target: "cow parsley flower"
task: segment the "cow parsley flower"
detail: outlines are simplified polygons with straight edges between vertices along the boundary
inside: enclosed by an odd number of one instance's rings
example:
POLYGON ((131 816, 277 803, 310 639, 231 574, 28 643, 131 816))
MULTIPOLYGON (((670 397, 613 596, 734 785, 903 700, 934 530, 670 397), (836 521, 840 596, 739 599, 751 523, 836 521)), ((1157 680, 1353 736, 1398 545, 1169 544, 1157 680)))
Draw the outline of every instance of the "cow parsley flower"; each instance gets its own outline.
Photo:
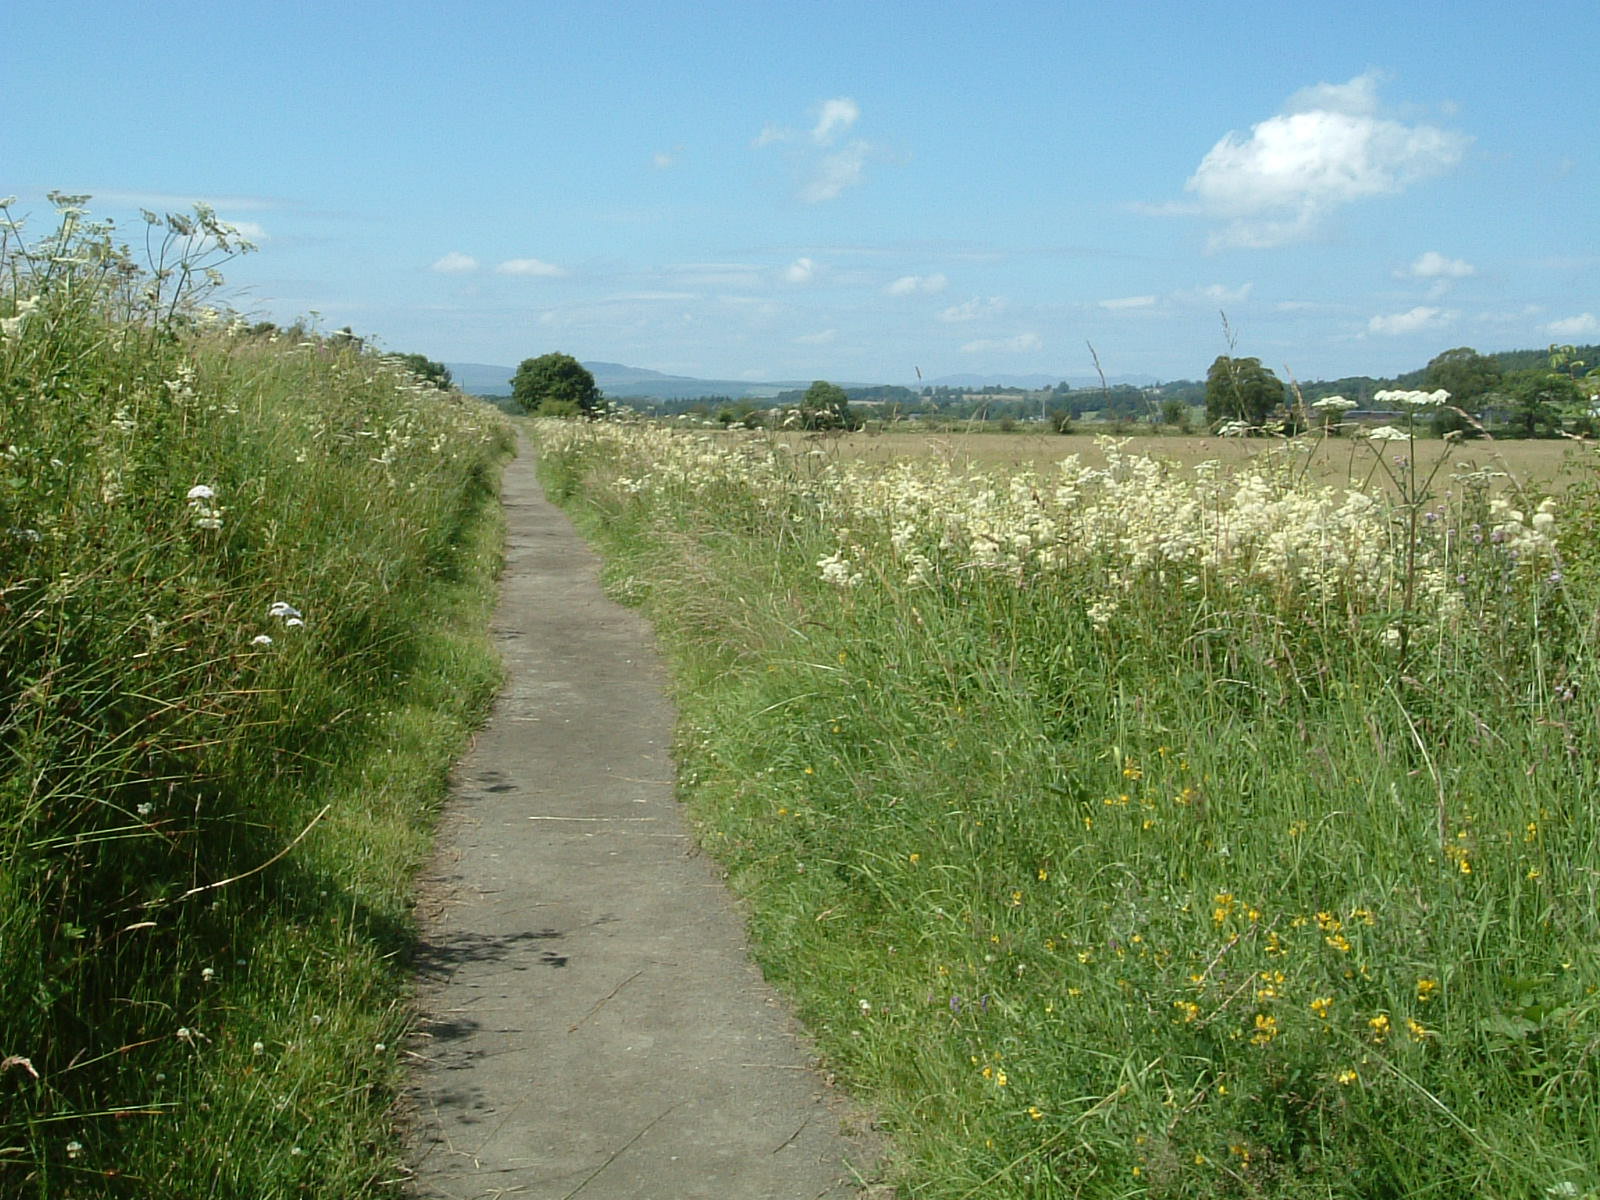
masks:
POLYGON ((224 510, 215 503, 216 491, 208 485, 198 484, 189 489, 186 495, 186 499, 194 519, 195 527, 208 530, 219 530, 222 526, 221 516, 224 510))

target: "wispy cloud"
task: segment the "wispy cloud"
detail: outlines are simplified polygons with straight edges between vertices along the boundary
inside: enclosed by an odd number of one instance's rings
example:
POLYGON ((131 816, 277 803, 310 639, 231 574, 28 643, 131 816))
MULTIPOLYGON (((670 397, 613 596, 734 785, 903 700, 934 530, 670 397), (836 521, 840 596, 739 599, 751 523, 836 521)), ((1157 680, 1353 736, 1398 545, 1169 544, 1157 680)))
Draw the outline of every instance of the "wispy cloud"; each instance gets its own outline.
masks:
POLYGON ((1231 288, 1221 284, 1214 284, 1199 288, 1174 293, 1174 299, 1184 303, 1216 305, 1232 305, 1241 304, 1247 300, 1253 291, 1254 284, 1249 282, 1231 288))
POLYGON ((934 294, 944 290, 948 284, 948 278, 941 272, 929 275, 908 275, 899 277, 884 287, 884 293, 893 296, 901 296, 919 294, 934 294))
POLYGON ((1409 125, 1379 115, 1376 72, 1368 72, 1342 84, 1319 84, 1293 95, 1283 111, 1253 126, 1247 135, 1229 131, 1205 156, 1184 187, 1197 199, 1200 213, 1224 223, 1209 237, 1210 248, 1270 248, 1313 237, 1331 211, 1365 198, 1400 192, 1419 180, 1445 172, 1459 163, 1471 139, 1460 133, 1421 123, 1409 125))
POLYGON ((286 207, 283 201, 267 197, 240 195, 215 195, 109 190, 91 192, 91 205, 98 203, 144 208, 162 211, 192 209, 196 203, 206 203, 225 217, 230 212, 271 210, 286 207))
POLYGON ((814 333, 799 336, 793 339, 796 344, 807 345, 827 345, 836 341, 838 336, 838 329, 828 329, 814 333))
POLYGON ((938 320, 949 323, 960 323, 994 316, 1004 311, 1007 303, 1003 297, 975 297, 963 303, 946 308, 937 314, 938 320))
POLYGON ((1105 299, 1098 302, 1101 308, 1114 311, 1147 308, 1156 306, 1158 298, 1154 295, 1138 295, 1126 297, 1105 299))
POLYGON ((475 271, 480 264, 477 259, 467 254, 455 251, 451 251, 434 262, 430 267, 432 271, 448 274, 460 274, 475 271))
POLYGON ((1577 315, 1552 321, 1546 327, 1547 332, 1554 337, 1576 338, 1600 335, 1600 319, 1588 312, 1577 315))
POLYGON ((1369 319, 1367 327, 1369 333, 1390 336, 1398 336, 1444 325, 1454 318, 1454 313, 1434 307, 1418 306, 1403 313, 1387 315, 1375 315, 1369 319))
POLYGON ((851 98, 839 98, 823 101, 818 119, 811 132, 811 140, 818 145, 831 145, 836 135, 851 128, 860 117, 859 105, 851 98))
POLYGON ((784 269, 783 276, 786 282, 793 284, 804 284, 809 282, 814 278, 816 271, 816 264, 810 257, 799 257, 784 269))
POLYGON ((800 191, 800 197, 804 202, 814 204, 836 199, 846 189, 860 182, 870 148, 864 140, 854 140, 836 151, 825 155, 814 165, 810 178, 805 181, 800 191))
POLYGON ((822 101, 811 129, 805 131, 769 123, 751 143, 758 149, 777 144, 788 144, 800 178, 798 193, 804 203, 815 204, 836 199, 847 189, 859 183, 873 147, 862 138, 840 139, 853 129, 860 117, 860 106, 851 98, 841 97, 822 101))
POLYGON ((770 268, 752 263, 728 262, 669 264, 662 267, 661 272, 673 284, 685 284, 707 287, 743 287, 752 288, 762 285, 770 268))
POLYGON ((502 261, 495 269, 497 273, 514 276, 552 278, 563 277, 570 274, 565 268, 536 258, 519 258, 502 261))
POLYGON ((684 147, 680 145, 673 147, 669 150, 657 151, 651 155, 651 165, 657 170, 665 170, 674 166, 682 154, 684 147))
POLYGON ((972 354, 1002 352, 1024 352, 1041 350, 1043 346, 1042 340, 1036 333, 1028 332, 1007 338, 979 339, 964 343, 960 348, 963 353, 972 354))

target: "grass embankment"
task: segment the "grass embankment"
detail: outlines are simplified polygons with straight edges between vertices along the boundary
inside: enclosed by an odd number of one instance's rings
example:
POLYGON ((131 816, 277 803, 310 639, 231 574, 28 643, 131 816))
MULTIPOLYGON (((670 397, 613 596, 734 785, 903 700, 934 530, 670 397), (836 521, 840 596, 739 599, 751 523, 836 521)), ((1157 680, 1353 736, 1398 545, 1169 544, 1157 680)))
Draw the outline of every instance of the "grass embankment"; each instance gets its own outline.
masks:
POLYGON ((830 1062, 893 1130, 904 1194, 913 1197, 1573 1197, 1600 1192, 1600 953, 1596 600, 1593 485, 1569 488, 1560 508, 1490 492, 1495 480, 1419 478, 1379 446, 1396 480, 1375 497, 1324 492, 1270 469, 1238 476, 1174 472, 1114 452, 1100 471, 1070 463, 1050 474, 961 479, 931 464, 865 470, 817 456, 649 430, 547 425, 540 431, 544 477, 607 550, 609 587, 650 613, 677 665, 682 793, 743 896, 764 970, 792 995, 830 1062))
POLYGON ((449 765, 497 683, 497 662, 483 635, 499 558, 498 469, 510 447, 504 422, 476 403, 430 389, 348 341, 313 337, 298 344, 249 336, 205 321, 184 289, 230 241, 208 217, 167 219, 153 230, 171 273, 141 271, 68 205, 56 238, 29 248, 8 231, 0 270, 0 879, 0 1192, 9 1197, 356 1197, 398 1193, 390 1110, 402 1078, 408 995, 409 893, 449 765))

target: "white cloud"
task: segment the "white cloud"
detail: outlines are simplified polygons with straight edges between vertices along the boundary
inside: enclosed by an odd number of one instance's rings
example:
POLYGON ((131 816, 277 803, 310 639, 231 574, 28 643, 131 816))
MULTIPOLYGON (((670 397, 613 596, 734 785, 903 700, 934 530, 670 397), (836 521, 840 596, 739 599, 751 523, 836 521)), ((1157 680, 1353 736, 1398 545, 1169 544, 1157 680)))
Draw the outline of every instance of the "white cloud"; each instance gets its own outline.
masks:
POLYGON ((799 197, 803 202, 813 204, 832 200, 861 181, 865 165, 873 149, 871 143, 858 138, 839 144, 839 138, 853 127, 860 118, 860 106, 848 96, 825 100, 819 107, 817 119, 809 131, 801 132, 789 127, 767 123, 751 145, 760 148, 779 143, 791 145, 790 155, 800 179, 799 197))
POLYGON ((825 345, 833 343, 837 339, 838 333, 837 329, 829 329, 818 332, 799 336, 793 339, 796 344, 809 345, 825 345))
POLYGON ((1600 335, 1600 319, 1587 311, 1579 315, 1552 321, 1545 327, 1548 333, 1556 337, 1582 337, 1600 335))
POLYGON ((1401 335, 1439 326, 1446 323, 1454 317, 1453 313, 1433 307, 1417 306, 1404 313, 1373 316, 1368 322, 1368 332, 1381 335, 1401 335))
POLYGON ((910 295, 919 293, 932 294, 942 291, 948 284, 948 278, 941 272, 929 275, 911 275, 903 276, 886 285, 883 290, 885 294, 896 296, 910 295))
POLYGON ((1202 213, 1226 223, 1210 237, 1210 247, 1268 248, 1313 236, 1329 212, 1363 198, 1395 193, 1420 180, 1447 171, 1460 160, 1470 140, 1467 136, 1426 124, 1409 125, 1377 116, 1376 75, 1370 72, 1343 84, 1320 84, 1297 93, 1282 112, 1253 126, 1248 135, 1230 131, 1210 149, 1184 187, 1197 197, 1202 213))
POLYGON ((651 161, 653 167, 659 170, 666 170, 675 165, 683 150, 683 146, 677 146, 669 151, 658 151, 652 154, 651 161))
POLYGON ((1254 284, 1249 282, 1234 288, 1229 288, 1220 284, 1213 284, 1193 292, 1185 294, 1185 298, 1191 297, 1198 301, 1221 305, 1242 303, 1248 299, 1253 289, 1254 284))
POLYGON ((231 225, 238 235, 254 243, 258 243, 268 240, 270 236, 260 223, 252 221, 229 221, 224 223, 231 225))
POLYGON ((1098 302, 1100 307, 1110 310, 1122 310, 1152 307, 1157 303, 1157 297, 1153 295, 1141 295, 1127 297, 1107 299, 1098 302))
POLYGON ((1008 338, 980 339, 964 343, 960 348, 963 353, 1020 352, 1042 350, 1043 343, 1038 334, 1029 332, 1008 338))
POLYGON ((994 316, 1004 311, 1007 302, 1001 297, 974 297, 963 303, 946 308, 937 314, 938 320, 949 323, 959 323, 994 316))
POLYGON ((1353 116, 1370 116, 1376 114, 1378 107, 1376 87, 1381 74, 1376 71, 1371 70, 1343 84, 1321 83, 1302 89, 1291 96, 1285 107, 1287 112, 1338 112, 1353 116))
POLYGON ((859 119, 860 109, 856 102, 849 98, 838 98, 824 101, 821 107, 818 120, 811 132, 812 141, 820 145, 831 145, 837 132, 848 130, 859 119))
POLYGON ((1424 279, 1458 279, 1468 277, 1476 273, 1476 268, 1464 260, 1448 258, 1435 251, 1427 251, 1422 254, 1402 271, 1397 271, 1396 276, 1424 279))
POLYGON ((432 264, 430 269, 436 272, 451 274, 464 273, 476 270, 479 265, 478 260, 471 256, 460 252, 452 251, 437 260, 432 264))
POLYGON ((799 257, 784 270, 784 279, 791 284, 804 284, 810 282, 814 277, 816 269, 816 263, 809 257, 799 257))
POLYGON ((866 141, 856 140, 846 144, 837 151, 823 156, 814 166, 810 177, 801 187, 800 196, 805 203, 819 203, 835 199, 847 188, 859 183, 870 148, 866 141))
POLYGON ((495 268, 498 273, 508 275, 552 278, 565 276, 569 273, 565 268, 534 258, 521 258, 504 261, 495 268))

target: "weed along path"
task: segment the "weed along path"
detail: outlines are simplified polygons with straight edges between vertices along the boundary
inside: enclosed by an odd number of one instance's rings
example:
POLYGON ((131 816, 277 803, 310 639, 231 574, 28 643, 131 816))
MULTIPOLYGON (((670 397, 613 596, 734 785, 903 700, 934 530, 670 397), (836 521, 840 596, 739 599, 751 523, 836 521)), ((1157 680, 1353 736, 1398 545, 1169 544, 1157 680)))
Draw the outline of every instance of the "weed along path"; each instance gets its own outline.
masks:
POLYGON ((849 1162, 866 1157, 865 1145, 841 1133, 840 1109, 811 1069, 791 1022, 747 957, 741 924, 709 861, 698 854, 677 809, 669 749, 674 723, 648 629, 637 615, 603 597, 596 558, 540 490, 527 454, 508 467, 503 494, 508 523, 508 557, 495 624, 508 678, 490 720, 461 764, 425 890, 421 993, 424 1016, 415 1080, 414 1191, 419 1197, 459 1200, 509 1196, 525 1200, 813 1200, 856 1196, 849 1162))

